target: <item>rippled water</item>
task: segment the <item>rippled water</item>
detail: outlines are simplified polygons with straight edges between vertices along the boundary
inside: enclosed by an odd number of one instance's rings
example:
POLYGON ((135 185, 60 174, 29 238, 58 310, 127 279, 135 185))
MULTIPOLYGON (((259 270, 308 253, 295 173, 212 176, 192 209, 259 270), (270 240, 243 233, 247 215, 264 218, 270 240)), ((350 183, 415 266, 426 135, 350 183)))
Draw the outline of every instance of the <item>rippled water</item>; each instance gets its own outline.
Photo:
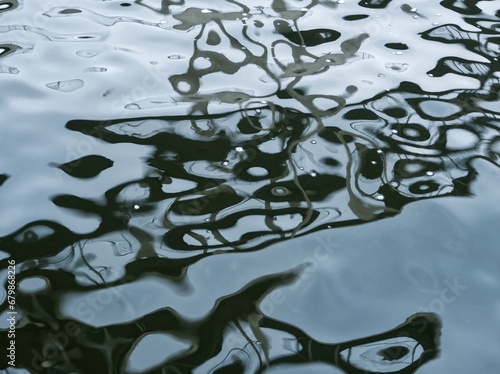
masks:
MULTIPOLYGON (((401 374, 495 372, 500 368, 499 340, 500 316, 498 235, 500 164, 500 14, 498 2, 473 0, 415 1, 378 0, 248 1, 137 0, 132 3, 103 0, 37 2, 2 0, 0 4, 0 207, 0 253, 3 283, 7 285, 7 261, 16 260, 17 280, 16 368, 0 358, 1 372, 10 373, 396 373, 401 374)), ((7 347, 8 305, 6 289, 2 291, 2 340, 7 347)))

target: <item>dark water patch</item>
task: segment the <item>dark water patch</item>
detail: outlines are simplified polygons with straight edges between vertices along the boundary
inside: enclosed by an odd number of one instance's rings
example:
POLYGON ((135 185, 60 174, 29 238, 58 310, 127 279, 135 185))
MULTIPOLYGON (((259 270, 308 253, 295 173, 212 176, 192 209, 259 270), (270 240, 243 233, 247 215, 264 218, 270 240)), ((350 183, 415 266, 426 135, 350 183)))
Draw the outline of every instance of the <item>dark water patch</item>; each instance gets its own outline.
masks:
POLYGON ((356 15, 351 15, 345 16, 342 18, 348 21, 354 21, 364 19, 369 17, 369 15, 365 14, 360 14, 356 15))
POLYGON ((360 176, 369 180, 373 180, 380 179, 382 175, 383 169, 383 161, 381 155, 377 150, 372 148, 368 148, 360 144, 357 146, 357 150, 359 153, 360 162, 359 171, 360 176))
POLYGON ((379 118, 376 114, 371 111, 367 109, 354 109, 344 114, 343 118, 350 120, 376 120, 379 118))
POLYGON ((9 176, 4 174, 0 174, 0 186, 2 186, 9 177, 9 176))
POLYGON ((386 109, 385 110, 384 108, 383 113, 391 117, 396 118, 403 118, 407 116, 407 113, 405 109, 403 108, 395 107, 391 107, 386 109))
POLYGON ((68 8, 70 9, 64 9, 58 12, 61 14, 74 14, 83 12, 79 9, 74 9, 68 8))
POLYGON ((113 161, 101 156, 95 155, 90 155, 77 160, 75 160, 59 166, 58 167, 66 173, 74 177, 79 178, 91 178, 96 176, 104 170, 109 168, 113 166, 113 161))
POLYGON ((408 46, 406 44, 402 43, 386 43, 385 46, 390 49, 399 50, 407 50, 408 48, 408 46))

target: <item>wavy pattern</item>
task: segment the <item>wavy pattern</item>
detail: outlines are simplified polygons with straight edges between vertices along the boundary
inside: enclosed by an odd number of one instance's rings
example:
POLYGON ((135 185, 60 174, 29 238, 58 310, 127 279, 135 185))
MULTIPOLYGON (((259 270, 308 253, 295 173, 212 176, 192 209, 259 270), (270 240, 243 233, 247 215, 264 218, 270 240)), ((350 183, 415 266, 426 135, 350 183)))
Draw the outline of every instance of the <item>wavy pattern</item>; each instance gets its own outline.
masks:
MULTIPOLYGON (((51 154, 52 146, 44 143, 41 159, 51 176, 40 177, 52 188, 36 197, 51 207, 32 214, 18 212, 9 228, 1 228, 2 266, 11 257, 18 265, 21 290, 16 301, 20 314, 17 332, 19 366, 33 373, 265 373, 319 362, 346 373, 411 373, 438 356, 441 322, 434 313, 416 313, 395 329, 341 343, 321 342, 305 329, 269 315, 262 308, 263 300, 278 289, 294 286, 308 264, 284 271, 277 264, 265 274, 250 269, 251 279, 223 294, 213 291, 188 304, 164 300, 169 294, 190 298, 190 283, 212 259, 227 256, 227 267, 236 254, 264 254, 272 245, 320 231, 364 224, 397 216, 408 205, 431 199, 469 196, 477 174, 473 161, 478 158, 500 167, 499 53, 498 17, 477 1, 445 1, 427 7, 388 1, 262 1, 260 5, 229 0, 216 2, 202 9, 196 1, 137 0, 133 3, 85 1, 77 7, 69 4, 41 10, 17 1, 0 1, 0 68, 13 99, 5 104, 14 113, 20 106, 12 103, 19 96, 51 103, 71 112, 47 126, 64 139, 78 139, 77 147, 66 146, 65 159, 51 154), (157 294, 158 304, 131 302, 127 295, 157 294), (169 348, 146 359, 154 351, 155 342, 164 342, 169 348), (209 311, 193 317, 188 314, 206 307, 209 311), (423 51, 429 51, 429 59, 417 60, 423 51), (110 312, 100 321, 96 314, 110 312)), ((5 167, 0 176, 0 194, 21 191, 20 169, 5 167)), ((9 305, 3 298, 2 311, 9 305)))

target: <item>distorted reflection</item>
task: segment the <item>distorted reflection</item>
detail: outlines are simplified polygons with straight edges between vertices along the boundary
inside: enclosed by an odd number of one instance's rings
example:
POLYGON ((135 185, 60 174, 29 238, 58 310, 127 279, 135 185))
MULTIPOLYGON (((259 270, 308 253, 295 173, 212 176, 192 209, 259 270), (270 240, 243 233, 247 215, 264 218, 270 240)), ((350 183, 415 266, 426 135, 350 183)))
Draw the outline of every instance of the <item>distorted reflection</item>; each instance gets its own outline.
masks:
MULTIPOLYGON (((302 364, 323 364, 346 373, 412 373, 439 355, 441 320, 436 314, 403 311, 407 321, 389 331, 341 343, 319 342, 307 328, 316 324, 312 315, 304 328, 264 313, 259 305, 274 289, 292 287, 306 260, 291 268, 270 253, 274 245, 285 245, 290 252, 311 256, 311 248, 295 246, 294 239, 395 218, 411 206, 422 206, 425 200, 442 201, 444 197, 473 198, 472 186, 478 177, 475 159, 500 167, 499 55, 498 13, 489 2, 447 0, 440 2, 401 3, 389 0, 331 1, 268 0, 257 4, 228 0, 202 5, 196 0, 148 0, 42 4, 0 0, 0 70, 5 88, 5 130, 0 137, 6 150, 12 142, 22 148, 5 157, 0 176, 1 204, 33 196, 29 209, 10 209, 0 239, 3 269, 9 260, 16 260, 18 289, 17 363, 33 373, 264 373, 302 364), (218 273, 228 275, 223 284, 208 284, 202 295, 192 288, 197 275, 218 273), (267 270, 248 268, 234 275, 243 255, 259 256, 267 270), (226 261, 223 266, 202 268, 215 259, 226 261)), ((329 290, 331 299, 364 311, 359 295, 347 297, 329 290)), ((328 258, 315 276, 321 277, 324 268, 334 272, 336 258, 328 258)), ((9 306, 4 292, 0 311, 6 313, 9 306)), ((306 300, 300 315, 309 315, 306 300)), ((411 265, 427 274, 424 264, 411 265)), ((394 319, 379 318, 393 326, 394 319)), ((323 313, 332 313, 320 304, 323 313)))

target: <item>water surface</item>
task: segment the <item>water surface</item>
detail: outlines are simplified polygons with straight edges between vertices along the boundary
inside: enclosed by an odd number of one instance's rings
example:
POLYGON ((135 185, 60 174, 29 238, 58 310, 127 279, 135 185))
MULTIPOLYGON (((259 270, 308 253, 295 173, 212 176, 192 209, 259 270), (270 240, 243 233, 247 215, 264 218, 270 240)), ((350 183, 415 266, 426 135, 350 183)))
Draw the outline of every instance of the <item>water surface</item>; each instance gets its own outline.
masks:
MULTIPOLYGON (((454 373, 491 372, 500 367, 498 337, 500 309, 497 242, 500 139, 499 98, 499 13, 494 1, 342 1, 189 1, 98 1, 38 3, 19 1, 0 1, 0 80, 2 117, 0 139, 0 254, 3 280, 6 284, 8 259, 17 261, 16 368, 0 361, 5 373, 365 373, 454 373)), ((2 290, 2 340, 6 341, 8 301, 2 290)))

